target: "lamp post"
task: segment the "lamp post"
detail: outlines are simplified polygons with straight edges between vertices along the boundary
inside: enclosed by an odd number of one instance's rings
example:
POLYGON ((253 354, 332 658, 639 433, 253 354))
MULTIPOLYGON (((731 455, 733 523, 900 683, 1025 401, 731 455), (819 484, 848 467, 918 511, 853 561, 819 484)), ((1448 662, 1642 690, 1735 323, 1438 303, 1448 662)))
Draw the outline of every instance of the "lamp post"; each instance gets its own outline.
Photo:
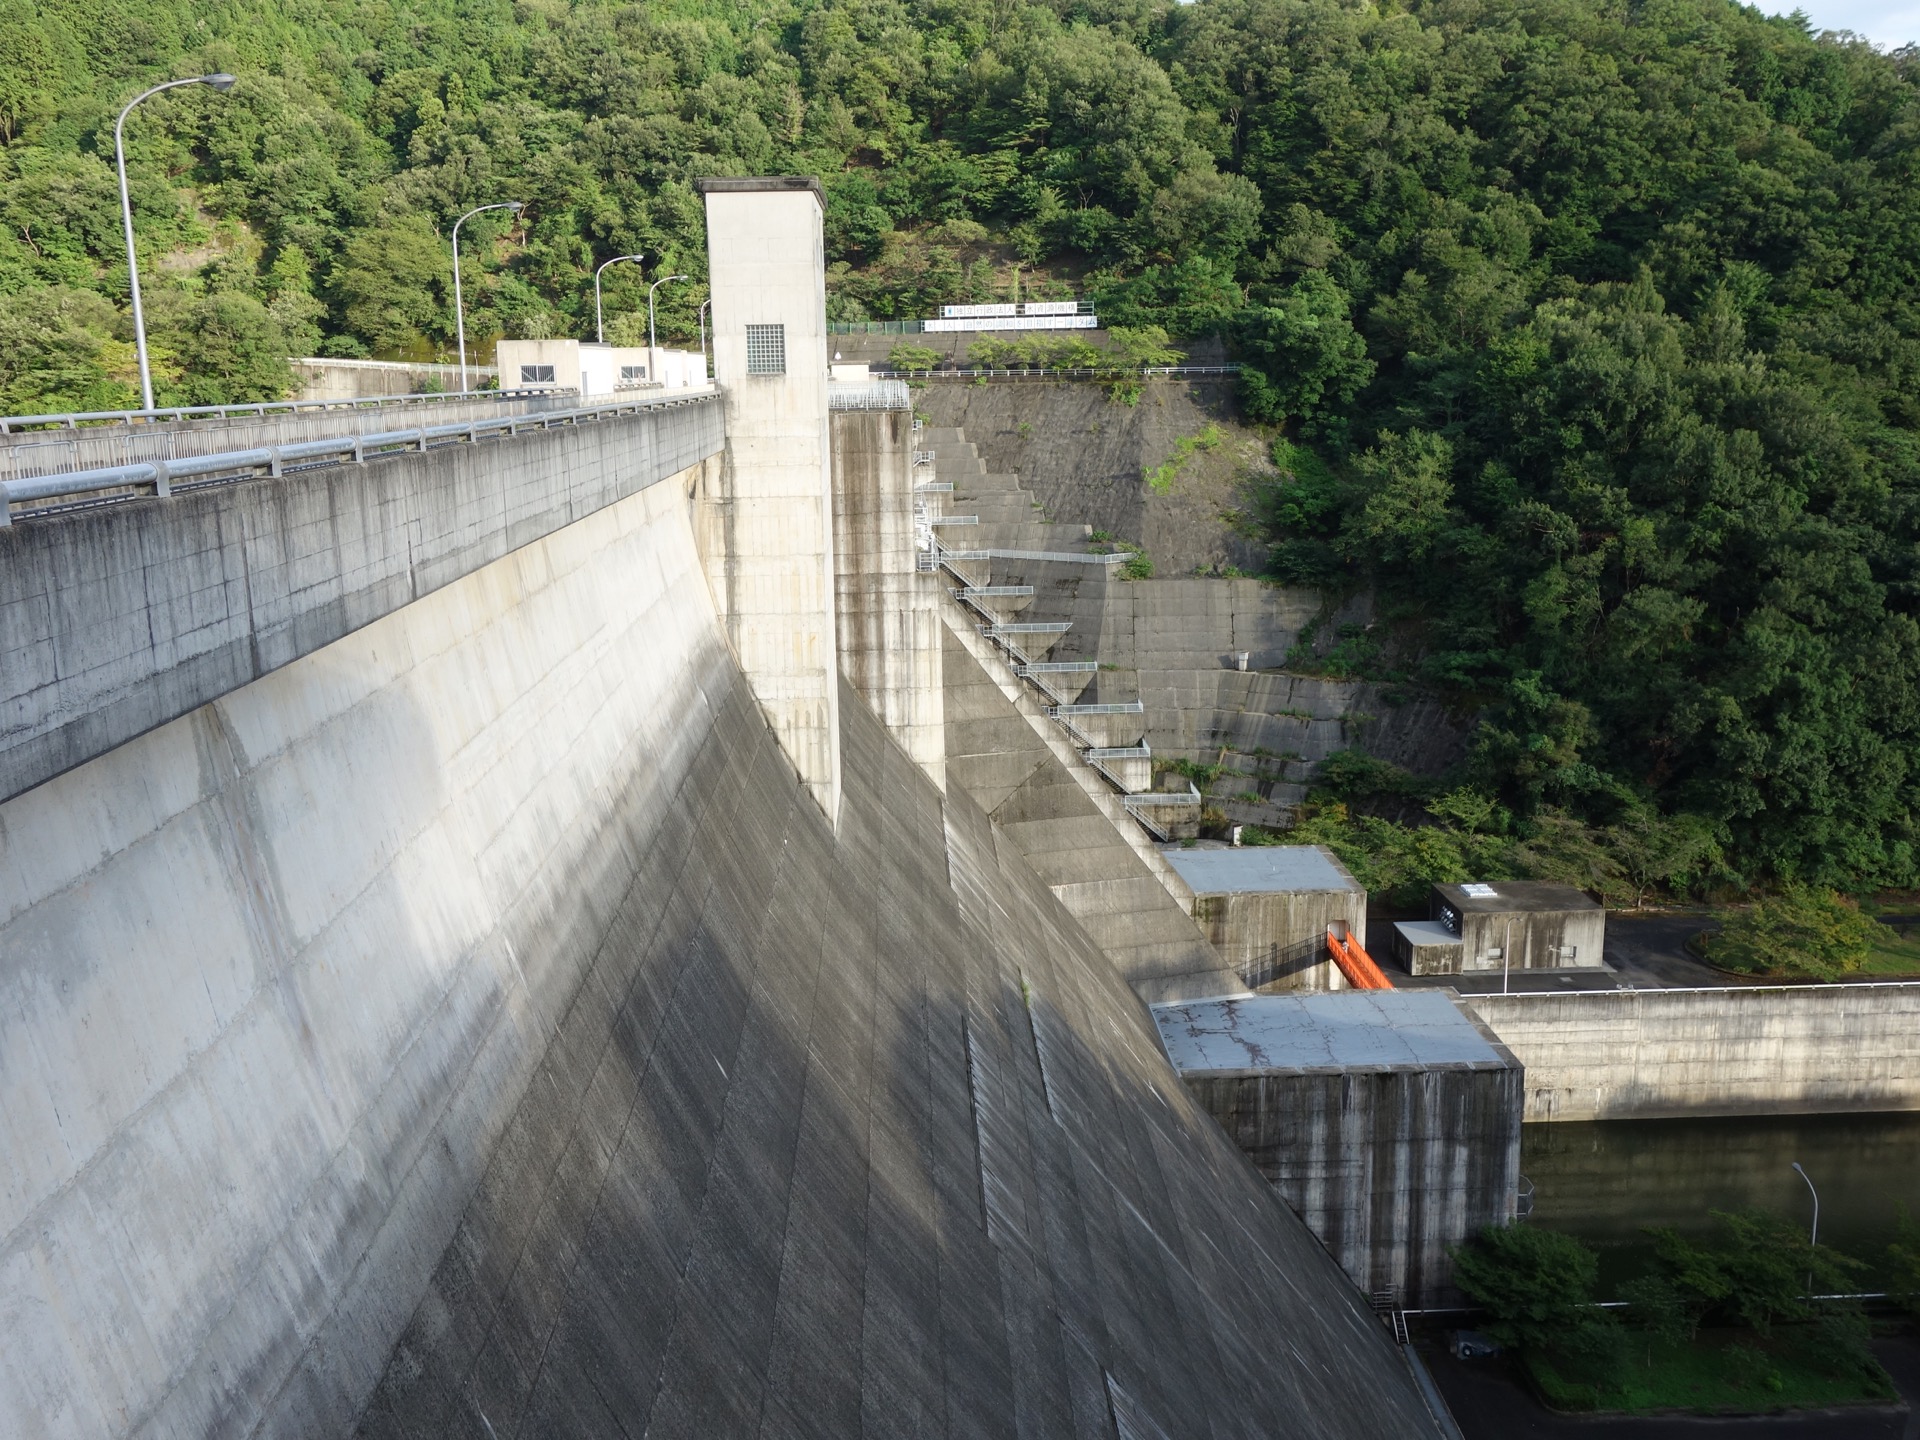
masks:
POLYGON ((140 102, 162 91, 184 86, 204 84, 219 92, 225 92, 235 84, 235 77, 226 72, 174 80, 151 88, 134 97, 120 112, 115 127, 115 146, 124 232, 129 272, 130 299, 141 385, 143 410, 153 410, 154 401, 138 271, 124 147, 124 126, 129 114, 140 102))
POLYGON ((1810 1235, 1810 1246, 1817 1247, 1819 1204, 1818 1193, 1810 1177, 1799 1162, 1794 1161, 1791 1167, 1806 1183, 1813 1198, 1813 1214, 1810 1235))
POLYGON ((678 274, 658 278, 650 287, 648 295, 649 333, 649 383, 659 383, 656 346, 654 293, 660 285, 672 281, 684 281, 688 277, 678 274))
MULTIPOLYGON (((1810 1234, 1810 1248, 1817 1248, 1819 1204, 1818 1193, 1810 1177, 1799 1162, 1795 1160, 1790 1167, 1806 1182, 1813 1199, 1813 1213, 1810 1234)), ((1812 1275, 1810 1270, 1807 1281, 1807 1288, 1810 1295, 1812 1290, 1812 1275)))
POLYGON ((707 354, 707 336, 705 320, 707 311, 712 303, 710 299, 701 303, 698 313, 702 362, 701 380, 704 385, 710 378, 710 371, 707 354))
POLYGON ((458 237, 460 226, 475 215, 491 210, 506 209, 517 213, 524 208, 521 202, 500 202, 476 207, 455 220, 452 231, 453 273, 456 296, 456 322, 461 392, 466 393, 469 387, 464 334, 464 313, 458 237))
POLYGON ((640 254, 615 256, 595 268, 594 281, 596 316, 596 342, 604 344, 604 329, 602 311, 601 272, 610 265, 624 261, 641 262, 645 257, 640 254))

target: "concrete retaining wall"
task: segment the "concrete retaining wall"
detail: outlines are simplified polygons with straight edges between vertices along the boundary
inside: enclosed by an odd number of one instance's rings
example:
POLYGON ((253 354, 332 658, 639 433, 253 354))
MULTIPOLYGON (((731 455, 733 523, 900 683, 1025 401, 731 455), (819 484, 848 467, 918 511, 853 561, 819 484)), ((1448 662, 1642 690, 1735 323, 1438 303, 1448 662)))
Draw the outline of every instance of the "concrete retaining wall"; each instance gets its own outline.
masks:
POLYGON ((572 522, 719 453, 723 443, 717 398, 630 417, 263 479, 110 506, 0 530, 0 799, 10 797, 241 686, 572 522))
POLYGON ((1855 985, 1473 996, 1468 1002, 1526 1067, 1526 1121, 1574 1121, 1678 1116, 1920 1109, 1920 984, 1855 985))

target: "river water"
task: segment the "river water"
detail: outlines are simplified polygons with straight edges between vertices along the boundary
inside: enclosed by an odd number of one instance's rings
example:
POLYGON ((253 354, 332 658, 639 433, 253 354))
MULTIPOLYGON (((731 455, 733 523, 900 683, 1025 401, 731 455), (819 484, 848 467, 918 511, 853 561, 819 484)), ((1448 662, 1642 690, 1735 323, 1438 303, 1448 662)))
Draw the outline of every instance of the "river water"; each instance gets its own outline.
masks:
POLYGON ((1571 1233, 1603 1248, 1603 1279, 1637 1270, 1644 1245, 1642 1227, 1662 1224, 1699 1237, 1712 1233, 1711 1209, 1765 1208, 1806 1225, 1812 1218, 1812 1198, 1791 1163, 1799 1160, 1820 1190, 1820 1240, 1870 1264, 1872 1289, 1879 1289, 1880 1260, 1894 1233, 1901 1204, 1920 1222, 1920 1113, 1539 1124, 1523 1126, 1522 1171, 1535 1185, 1534 1223, 1571 1233))

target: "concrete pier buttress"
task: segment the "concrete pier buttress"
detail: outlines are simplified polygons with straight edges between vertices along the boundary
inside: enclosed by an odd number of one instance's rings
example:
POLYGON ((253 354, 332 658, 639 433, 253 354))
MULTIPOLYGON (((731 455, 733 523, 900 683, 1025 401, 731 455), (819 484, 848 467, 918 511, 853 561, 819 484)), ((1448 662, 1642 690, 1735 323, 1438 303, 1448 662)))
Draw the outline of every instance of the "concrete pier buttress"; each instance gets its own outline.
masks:
POLYGON ((944 674, 943 660, 945 633, 940 617, 942 575, 918 571, 914 530, 911 410, 836 410, 831 414, 837 626, 840 670, 938 786, 945 785, 944 674))
POLYGON ((712 398, 582 425, 190 491, 0 529, 0 799, 8 798, 237 688, 528 544, 721 452, 721 402, 712 398))
POLYGON ((824 298, 823 202, 819 181, 787 177, 699 180, 707 214, 715 379, 725 391, 726 459, 716 483, 702 494, 702 545, 715 601, 730 644, 784 745, 826 815, 836 815, 839 802, 834 544, 827 394, 829 375, 824 298))
POLYGON ((943 797, 850 688, 841 690, 846 798, 831 826, 727 648, 696 554, 682 476, 603 507, 0 807, 0 1432, 10 1436, 585 1436, 933 1434, 1106 1436, 1122 1402, 1170 1435, 1415 1436, 1435 1433, 1412 1382, 1354 1289, 1181 1088, 1137 999, 1012 843, 962 792, 943 797))
POLYGON ((1527 1122, 1920 1109, 1920 984, 1848 984, 1844 985, 1619 991, 1471 996, 1467 1002, 1525 1066, 1527 1122))
POLYGON ((1156 1007, 1155 1015, 1170 1055, 1188 1087, 1362 1288, 1395 1291, 1405 1305, 1452 1303, 1450 1251, 1486 1226, 1513 1220, 1519 1178, 1522 1098, 1522 1066, 1455 995, 1430 991, 1376 991, 1262 996, 1156 1007))

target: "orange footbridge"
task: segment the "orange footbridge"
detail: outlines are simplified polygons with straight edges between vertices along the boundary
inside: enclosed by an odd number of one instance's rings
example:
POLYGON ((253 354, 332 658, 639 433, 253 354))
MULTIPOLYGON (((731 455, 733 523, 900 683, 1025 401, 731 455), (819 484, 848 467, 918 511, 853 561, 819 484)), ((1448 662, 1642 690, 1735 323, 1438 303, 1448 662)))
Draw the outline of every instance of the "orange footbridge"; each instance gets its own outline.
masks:
POLYGON ((1363 990, 1392 989, 1392 985, 1377 964, 1357 941, 1350 936, 1342 936, 1330 927, 1327 933, 1328 948, 1335 963, 1352 988, 1363 990))

